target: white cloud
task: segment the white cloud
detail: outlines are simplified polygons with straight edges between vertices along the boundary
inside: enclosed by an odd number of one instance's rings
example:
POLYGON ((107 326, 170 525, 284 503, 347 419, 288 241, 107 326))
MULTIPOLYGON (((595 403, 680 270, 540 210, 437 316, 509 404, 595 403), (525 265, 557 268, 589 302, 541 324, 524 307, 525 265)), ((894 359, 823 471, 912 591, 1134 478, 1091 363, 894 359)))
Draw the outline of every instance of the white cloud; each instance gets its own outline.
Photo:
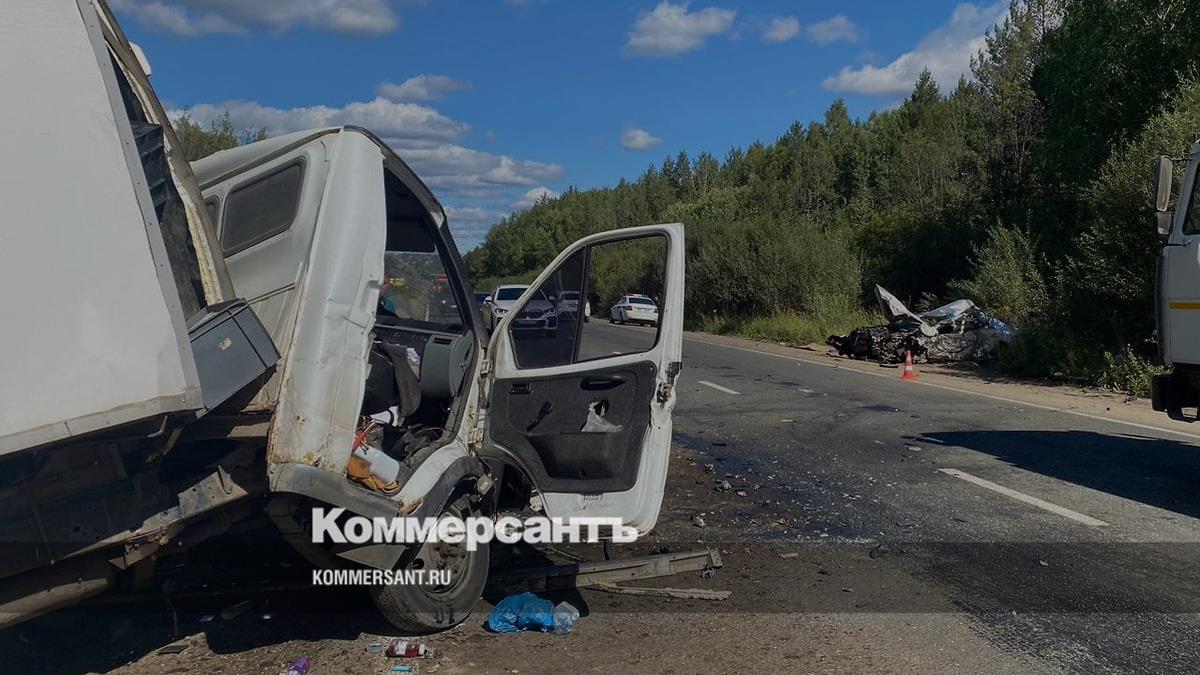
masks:
POLYGON ((457 80, 445 75, 417 75, 406 80, 400 84, 389 82, 382 82, 377 86, 376 91, 379 96, 397 102, 412 102, 440 100, 448 93, 470 89, 471 83, 467 81, 457 80))
POLYGON ((528 191, 517 201, 513 204, 513 208, 518 210, 530 208, 543 198, 550 199, 558 198, 559 193, 549 189, 543 186, 532 189, 528 191))
POLYGON ((642 129, 634 127, 628 127, 622 133, 620 137, 620 143, 624 148, 632 150, 644 150, 652 148, 662 144, 663 140, 642 129))
POLYGON ((371 101, 350 103, 342 107, 316 106, 283 109, 245 101, 232 101, 215 104, 197 104, 186 111, 193 119, 203 124, 216 119, 228 111, 235 126, 240 129, 265 129, 269 135, 278 135, 310 128, 341 125, 356 125, 368 128, 383 138, 404 143, 424 142, 432 143, 458 139, 468 131, 469 125, 450 119, 430 107, 409 103, 397 103, 380 98, 371 101))
POLYGON ((778 43, 785 42, 792 39, 798 35, 800 31, 800 23, 795 17, 788 16, 772 18, 763 35, 763 40, 769 43, 778 43))
POLYGON ((860 33, 858 27, 844 15, 837 15, 829 19, 812 24, 805 28, 805 32, 808 39, 822 46, 840 41, 851 42, 856 42, 860 40, 860 33))
POLYGON ((560 179, 565 171, 557 164, 515 159, 506 155, 498 155, 453 144, 443 144, 432 147, 401 147, 393 144, 400 156, 413 167, 426 183, 437 190, 460 196, 480 197, 504 194, 509 188, 531 186, 560 179))
POLYGON ((256 26, 277 32, 284 32, 298 27, 354 34, 378 35, 390 32, 398 26, 399 21, 388 0, 294 0, 280 1, 258 0, 115 0, 111 3, 116 11, 130 15, 149 28, 182 36, 196 36, 214 33, 243 33, 256 26))
POLYGON ((985 44, 984 35, 1003 19, 1009 8, 1009 0, 1000 0, 992 5, 978 6, 967 3, 959 5, 947 22, 922 38, 913 50, 903 54, 884 66, 865 65, 855 68, 846 65, 840 72, 825 79, 821 85, 825 90, 864 94, 894 96, 908 94, 922 70, 928 69, 943 89, 952 88, 962 74, 968 73, 971 59, 985 44))
POLYGON ((664 0, 650 12, 641 13, 636 20, 622 52, 628 55, 658 57, 678 55, 701 47, 708 38, 730 31, 737 11, 714 7, 709 7, 693 12, 688 12, 688 3, 671 4, 668 0, 664 0))
MULTIPOLYGON (((515 197, 514 188, 525 188, 558 180, 564 176, 562 165, 519 159, 468 148, 453 142, 464 136, 469 127, 426 106, 376 99, 366 102, 353 102, 341 107, 314 106, 285 109, 244 101, 194 105, 186 111, 198 123, 205 125, 228 112, 235 128, 239 130, 265 129, 270 136, 317 127, 352 124, 370 129, 391 146, 434 191, 457 197, 515 197)), ((185 111, 172 111, 172 115, 177 116, 185 111)))
POLYGON ((488 222, 494 220, 493 216, 484 209, 479 207, 466 207, 444 206, 448 219, 454 224, 476 224, 488 222))

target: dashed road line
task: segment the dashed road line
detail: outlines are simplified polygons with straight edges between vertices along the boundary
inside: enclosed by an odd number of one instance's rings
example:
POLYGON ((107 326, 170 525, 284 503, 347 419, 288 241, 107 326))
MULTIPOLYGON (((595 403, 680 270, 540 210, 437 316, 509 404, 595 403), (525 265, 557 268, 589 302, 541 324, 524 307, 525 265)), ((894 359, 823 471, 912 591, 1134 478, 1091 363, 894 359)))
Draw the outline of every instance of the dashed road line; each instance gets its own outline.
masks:
POLYGON ((698 383, 731 395, 740 395, 740 392, 734 390, 705 380, 698 380, 698 383))
POLYGON ((1108 526, 1108 523, 1061 506, 955 469, 951 468, 942 468, 938 471, 1003 495, 1015 500, 1022 502, 1091 527, 1097 527, 1108 526))

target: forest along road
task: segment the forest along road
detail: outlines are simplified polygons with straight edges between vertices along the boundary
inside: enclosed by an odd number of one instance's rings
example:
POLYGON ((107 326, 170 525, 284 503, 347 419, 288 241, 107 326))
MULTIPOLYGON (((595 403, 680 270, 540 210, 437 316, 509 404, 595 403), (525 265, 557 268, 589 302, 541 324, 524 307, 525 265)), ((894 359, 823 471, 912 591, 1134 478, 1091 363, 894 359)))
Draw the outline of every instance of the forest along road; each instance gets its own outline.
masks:
MULTIPOLYGON (((706 540, 789 543, 803 561, 832 552, 851 567, 851 575, 837 580, 837 593, 796 598, 779 597, 766 611, 832 612, 845 621, 874 623, 883 631, 900 618, 872 613, 957 612, 970 629, 1007 653, 1054 670, 1198 670, 1200 659, 1200 437, 1039 408, 980 395, 901 381, 898 369, 863 372, 806 359, 773 354, 749 342, 724 346, 705 336, 686 337, 674 419, 675 443, 694 452, 697 465, 713 464, 712 485, 696 485, 693 505, 702 512, 709 498, 734 505, 736 520, 724 523, 719 505, 703 517, 706 540), (859 570, 854 561, 875 563, 859 570)), ((653 329, 601 324, 614 352, 642 341, 629 334, 653 329)), ((805 581, 811 570, 803 569, 793 583, 805 581)))

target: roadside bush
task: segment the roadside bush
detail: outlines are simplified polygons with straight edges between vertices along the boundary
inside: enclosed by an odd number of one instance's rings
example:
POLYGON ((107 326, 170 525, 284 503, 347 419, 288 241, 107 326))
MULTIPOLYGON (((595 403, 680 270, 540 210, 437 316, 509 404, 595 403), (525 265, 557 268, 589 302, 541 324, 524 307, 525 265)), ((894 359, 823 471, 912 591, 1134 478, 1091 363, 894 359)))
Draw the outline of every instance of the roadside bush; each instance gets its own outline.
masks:
POLYGON ((1049 304, 1049 297, 1037 247, 1031 236, 1023 230, 996 226, 989 229, 986 241, 974 248, 973 260, 975 269, 974 277, 950 283, 950 294, 972 300, 980 307, 1017 327, 1031 327, 1045 319, 1049 304))
POLYGON ((1121 352, 1115 355, 1108 352, 1103 353, 1104 365, 1095 381, 1101 387, 1142 397, 1149 397, 1151 381, 1154 376, 1166 373, 1167 369, 1161 365, 1140 356, 1127 345, 1121 352))
POLYGON ((1134 343, 1149 336, 1153 328, 1154 261, 1162 245, 1162 237, 1156 233, 1151 218, 1152 166, 1158 155, 1182 156, 1200 135, 1200 82, 1193 81, 1184 86, 1167 110, 1152 119, 1134 141, 1115 151, 1104 165, 1100 177, 1089 187, 1085 199, 1090 223, 1077 237, 1076 250, 1066 263, 1073 323, 1077 328, 1111 345, 1134 343))
POLYGON ((824 232, 810 222, 781 222, 764 219, 749 219, 729 224, 702 224, 688 230, 693 242, 688 263, 688 310, 690 314, 740 317, 769 316, 788 312, 813 315, 851 311, 858 307, 858 291, 861 285, 861 267, 845 241, 835 234, 824 232))

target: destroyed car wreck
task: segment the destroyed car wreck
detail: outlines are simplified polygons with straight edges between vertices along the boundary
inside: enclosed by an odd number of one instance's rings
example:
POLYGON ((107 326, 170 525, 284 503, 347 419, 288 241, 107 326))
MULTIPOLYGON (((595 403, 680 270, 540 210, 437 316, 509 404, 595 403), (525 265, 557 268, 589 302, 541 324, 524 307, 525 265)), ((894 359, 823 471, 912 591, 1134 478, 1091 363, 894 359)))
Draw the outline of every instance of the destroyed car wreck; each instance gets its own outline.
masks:
POLYGON ((1014 338, 1016 330, 1003 321, 978 308, 972 301, 961 299, 919 314, 914 313, 886 289, 875 285, 875 295, 888 324, 857 328, 842 336, 832 335, 825 341, 843 356, 887 363, 904 362, 906 352, 911 352, 913 362, 956 362, 965 361, 984 362, 994 359, 1014 338))

